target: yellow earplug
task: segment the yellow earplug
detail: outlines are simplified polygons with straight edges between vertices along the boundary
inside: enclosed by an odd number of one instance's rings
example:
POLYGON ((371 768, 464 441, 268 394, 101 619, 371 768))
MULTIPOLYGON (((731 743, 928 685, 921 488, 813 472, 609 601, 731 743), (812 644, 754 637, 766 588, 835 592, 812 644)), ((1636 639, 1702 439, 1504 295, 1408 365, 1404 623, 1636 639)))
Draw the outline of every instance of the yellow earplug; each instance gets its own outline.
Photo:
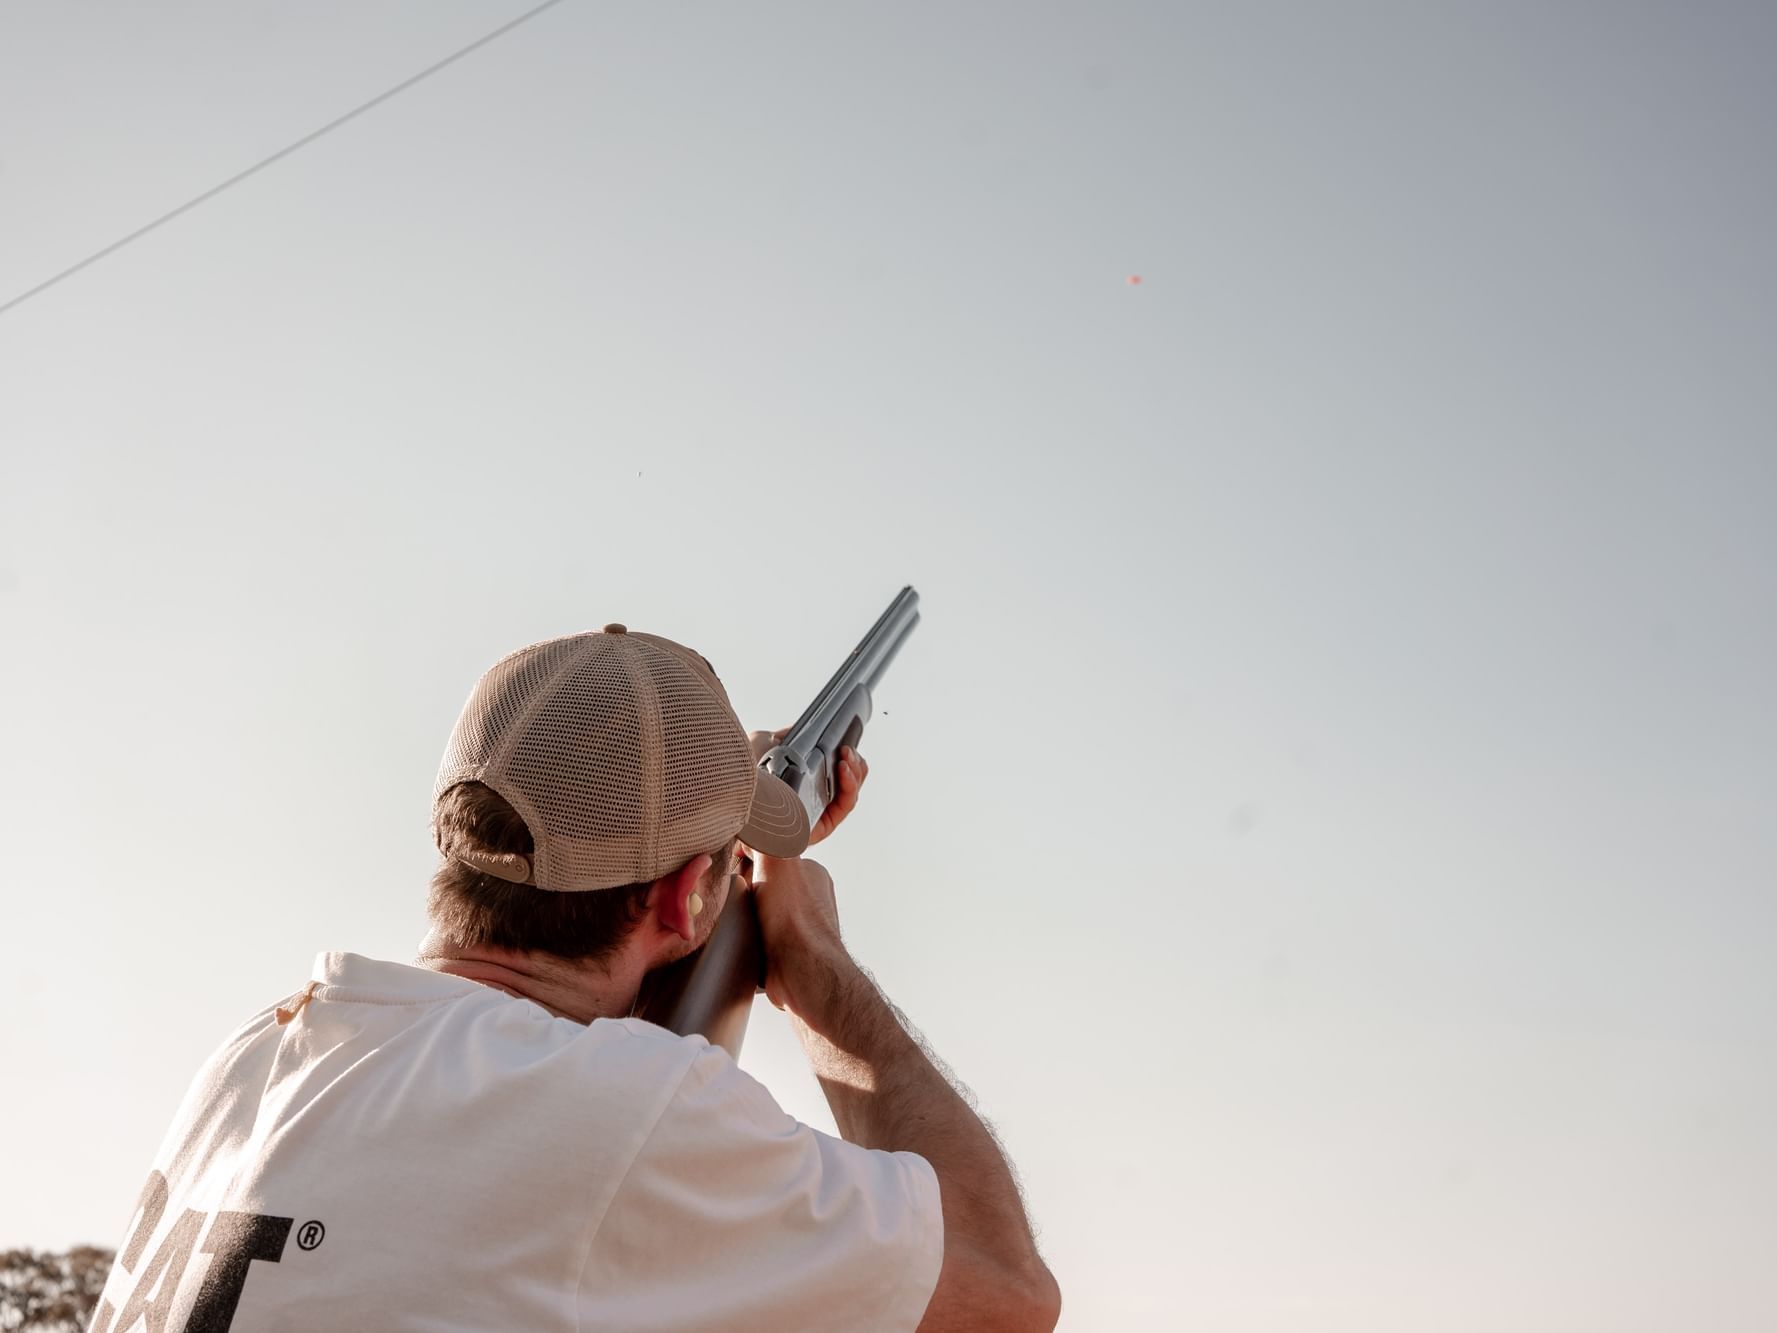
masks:
POLYGON ((701 896, 693 891, 688 901, 688 909, 690 917, 695 918, 702 912, 704 904, 701 896))

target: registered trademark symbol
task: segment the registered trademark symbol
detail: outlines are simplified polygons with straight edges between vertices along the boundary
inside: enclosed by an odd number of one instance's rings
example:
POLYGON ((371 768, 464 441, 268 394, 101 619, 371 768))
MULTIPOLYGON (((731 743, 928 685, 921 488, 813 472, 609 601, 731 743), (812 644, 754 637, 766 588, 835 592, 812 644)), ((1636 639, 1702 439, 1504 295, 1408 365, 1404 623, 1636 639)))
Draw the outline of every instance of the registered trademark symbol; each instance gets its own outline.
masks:
POLYGON ((303 1224, 297 1235, 297 1242, 300 1248, 305 1251, 312 1251, 322 1243, 325 1235, 325 1229, 322 1223, 317 1220, 312 1220, 303 1224))

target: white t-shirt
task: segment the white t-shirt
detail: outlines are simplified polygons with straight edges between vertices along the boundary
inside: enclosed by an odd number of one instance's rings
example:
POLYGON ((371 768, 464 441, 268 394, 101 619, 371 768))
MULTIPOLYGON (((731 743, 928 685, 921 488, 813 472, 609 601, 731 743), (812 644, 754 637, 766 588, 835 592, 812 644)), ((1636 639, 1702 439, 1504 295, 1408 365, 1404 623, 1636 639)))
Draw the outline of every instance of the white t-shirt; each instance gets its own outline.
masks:
POLYGON ((799 1124, 720 1049, 632 1018, 581 1025, 467 978, 347 954, 320 955, 312 1001, 284 1026, 268 1008, 231 1035, 198 1073, 159 1153, 91 1326, 96 1333, 219 1333, 223 1330, 666 1330, 914 1329, 936 1284, 944 1245, 937 1178, 922 1156, 865 1149, 799 1124))

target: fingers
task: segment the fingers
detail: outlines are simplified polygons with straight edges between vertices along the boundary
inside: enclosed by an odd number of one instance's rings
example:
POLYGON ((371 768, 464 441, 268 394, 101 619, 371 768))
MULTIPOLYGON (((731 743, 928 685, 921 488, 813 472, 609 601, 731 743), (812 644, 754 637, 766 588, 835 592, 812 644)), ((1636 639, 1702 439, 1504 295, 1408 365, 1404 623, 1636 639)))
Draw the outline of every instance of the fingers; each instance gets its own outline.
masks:
POLYGON ((838 790, 826 813, 830 816, 842 817, 855 807, 864 778, 864 770, 860 760, 854 755, 842 750, 838 773, 838 790))
POLYGON ((811 830, 810 845, 818 843, 830 835, 858 804, 860 789, 867 776, 869 766, 858 753, 850 747, 840 747, 835 774, 836 788, 826 808, 811 830))
POLYGON ((849 747, 841 747, 838 776, 839 793, 835 804, 842 806, 842 813, 847 813, 856 803, 859 791, 868 774, 868 765, 861 755, 849 747))
POLYGON ((871 776, 871 767, 864 757, 848 745, 841 745, 839 749, 839 786, 844 787, 849 777, 852 787, 864 787, 864 778, 871 776))

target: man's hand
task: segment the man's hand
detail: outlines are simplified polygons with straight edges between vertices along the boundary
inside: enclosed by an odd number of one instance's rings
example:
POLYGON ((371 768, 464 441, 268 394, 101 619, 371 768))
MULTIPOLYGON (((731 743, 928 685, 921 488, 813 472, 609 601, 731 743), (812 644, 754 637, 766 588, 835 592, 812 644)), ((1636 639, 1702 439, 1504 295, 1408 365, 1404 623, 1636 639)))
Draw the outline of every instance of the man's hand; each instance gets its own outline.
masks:
MULTIPOLYGON (((841 747, 838 756, 838 790, 820 818, 811 829, 810 845, 820 842, 835 830, 857 805, 860 790, 868 772, 867 762, 852 747, 841 747)), ((755 762, 761 760, 767 752, 786 737, 791 729, 786 727, 775 732, 755 731, 748 736, 755 762)))
POLYGON ((808 1020, 830 998, 838 982, 858 970, 841 940, 832 878, 820 863, 799 858, 775 858, 756 854, 753 883, 766 956, 766 994, 773 1004, 808 1020))

